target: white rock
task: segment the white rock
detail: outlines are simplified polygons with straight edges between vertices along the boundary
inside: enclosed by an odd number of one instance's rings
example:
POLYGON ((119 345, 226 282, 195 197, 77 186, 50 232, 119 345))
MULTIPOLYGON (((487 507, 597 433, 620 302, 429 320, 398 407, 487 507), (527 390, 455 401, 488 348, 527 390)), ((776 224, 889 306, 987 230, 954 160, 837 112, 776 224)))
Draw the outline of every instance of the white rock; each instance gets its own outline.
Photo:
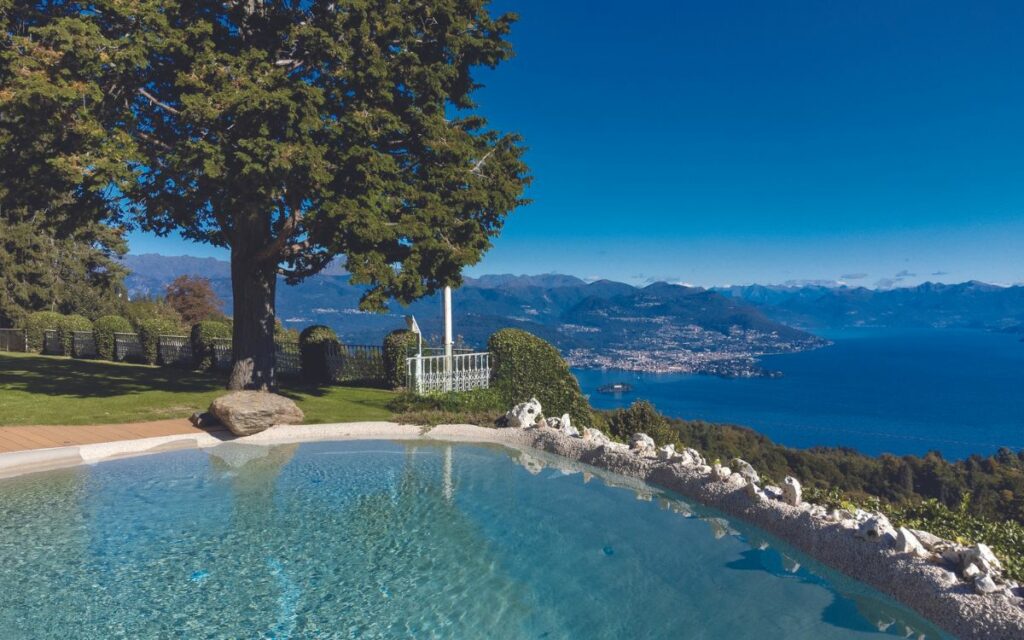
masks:
POLYGON ((650 455, 654 453, 656 445, 653 439, 649 436, 643 433, 635 433, 631 438, 629 448, 637 453, 641 455, 650 455))
POLYGON ((739 458, 735 458, 731 461, 731 465, 735 473, 739 473, 746 481, 756 483, 760 482, 759 476, 754 468, 747 462, 739 458))
POLYGON ((657 449, 656 453, 659 460, 666 461, 671 461, 680 456, 675 450, 674 444, 668 444, 657 449))
POLYGON ((610 441, 603 444, 602 447, 607 451, 619 453, 628 453, 631 451, 628 445, 622 443, 612 442, 610 441))
POLYGON ((930 551, 935 551, 938 546, 948 544, 946 540, 929 532, 919 530, 909 529, 910 532, 920 541, 924 548, 930 551))
POLYGON ((900 527, 897 532, 896 547, 896 551, 903 553, 909 553, 922 558, 927 557, 929 554, 917 537, 912 531, 904 527, 900 527))
POLYGON ((859 525, 856 536, 872 542, 895 542, 896 538, 896 533, 886 516, 879 514, 875 514, 862 521, 859 525))
POLYGON ((518 404, 505 414, 505 420, 506 426, 512 428, 526 428, 534 426, 538 421, 543 419, 541 403, 535 398, 531 398, 529 401, 518 404))
POLYGON ((705 465, 706 463, 704 459, 698 451, 692 448, 685 448, 681 453, 684 457, 684 464, 701 467, 705 465), (691 462, 686 462, 687 455, 691 460, 691 462))
POLYGON ((565 435, 572 437, 581 437, 581 435, 578 428, 572 425, 564 426, 559 430, 565 435))
POLYGON ((1000 561, 986 544, 982 543, 977 543, 966 551, 963 560, 964 564, 976 564, 982 573, 998 575, 1002 570, 1002 566, 1000 561))
POLYGON ((773 500, 783 500, 783 489, 777 486, 773 485, 767 485, 763 488, 763 492, 766 497, 773 500))
POLYGON ((1002 591, 1002 587, 998 586, 988 574, 980 576, 974 580, 974 587, 976 592, 980 594, 990 594, 1002 591))
POLYGON ((791 476, 786 476, 782 488, 784 502, 792 506, 799 506, 802 501, 802 490, 801 483, 795 478, 791 476))
POLYGON ((582 436, 584 441, 591 442, 598 445, 610 443, 612 441, 601 431, 595 428, 585 427, 582 436))
POLYGON ((711 472, 714 479, 721 481, 727 480, 732 474, 730 467, 725 467, 716 462, 712 467, 711 472))
POLYGON ((753 499, 760 500, 765 498, 765 496, 761 489, 753 482, 747 481, 744 488, 747 496, 753 499))
POLYGON ((963 568, 962 575, 965 580, 973 580, 983 574, 976 564, 972 563, 963 568))
POLYGON ((712 468, 706 464, 702 464, 697 467, 697 470, 700 474, 705 475, 712 473, 712 468))

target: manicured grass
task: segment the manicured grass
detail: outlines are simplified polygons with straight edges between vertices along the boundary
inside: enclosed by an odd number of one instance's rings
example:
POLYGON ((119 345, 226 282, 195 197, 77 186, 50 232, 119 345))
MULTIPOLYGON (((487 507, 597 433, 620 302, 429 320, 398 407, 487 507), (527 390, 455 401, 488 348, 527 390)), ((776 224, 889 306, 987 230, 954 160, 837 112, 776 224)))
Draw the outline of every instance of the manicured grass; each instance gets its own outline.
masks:
MULTIPOLYGON (((72 425, 125 423, 187 417, 195 411, 205 410, 214 398, 224 393, 224 377, 171 368, 84 360, 26 354, 0 353, 0 426, 27 425, 72 425)), ((395 394, 385 390, 337 386, 317 388, 287 384, 280 392, 294 399, 306 415, 306 422, 342 422, 390 419, 393 413, 386 406, 395 394)))

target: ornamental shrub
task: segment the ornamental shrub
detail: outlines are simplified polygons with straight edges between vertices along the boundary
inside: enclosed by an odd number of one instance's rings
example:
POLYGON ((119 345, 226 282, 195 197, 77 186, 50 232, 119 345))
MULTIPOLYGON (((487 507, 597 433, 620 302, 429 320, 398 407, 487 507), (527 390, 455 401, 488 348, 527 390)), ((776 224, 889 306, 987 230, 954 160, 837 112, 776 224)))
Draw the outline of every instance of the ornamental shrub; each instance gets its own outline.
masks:
POLYGON ((341 343, 336 334, 331 328, 321 325, 314 325, 304 329, 299 336, 299 345, 302 376, 306 381, 319 384, 331 381, 331 374, 328 366, 327 357, 328 350, 331 346, 340 347, 341 343))
POLYGON ((668 420, 649 402, 645 400, 635 401, 628 409, 618 409, 607 413, 607 423, 610 436, 624 442, 628 442, 631 436, 636 433, 644 433, 653 438, 658 445, 672 444, 681 445, 678 438, 678 432, 670 427, 668 420))
POLYGON ((215 366, 214 339, 232 338, 232 326, 225 322, 213 320, 204 320, 192 326, 190 336, 193 355, 196 368, 200 370, 209 370, 215 366))
POLYGON ((542 339, 522 330, 509 328, 500 330, 491 336, 488 345, 492 360, 492 387, 499 391, 509 406, 536 397, 540 402, 546 416, 557 416, 567 412, 575 423, 580 426, 589 426, 594 423, 591 409, 575 378, 555 347, 542 339))
POLYGON ((63 354, 69 356, 73 355, 73 333, 77 331, 91 331, 93 327, 92 322, 87 318, 81 315, 73 314, 74 315, 61 316, 57 327, 62 348, 63 354))
POLYGON ((416 353, 419 343, 419 339, 415 333, 406 329, 399 329, 393 331, 386 336, 383 342, 383 359, 385 383, 389 388, 396 389, 404 387, 406 383, 406 358, 416 353))
POLYGON ((58 330, 62 315, 52 311, 40 311, 28 315, 21 323, 21 328, 25 329, 28 342, 28 348, 30 352, 41 353, 43 349, 44 335, 46 330, 58 330))
POLYGON ((141 345, 145 362, 149 364, 156 364, 158 360, 158 335, 178 335, 183 331, 178 323, 168 318, 152 318, 139 321, 136 327, 141 345))
POLYGON ((113 360, 115 353, 115 333, 132 333, 131 323, 123 317, 114 315, 109 315, 98 318, 93 325, 93 333, 98 357, 107 360, 113 360))

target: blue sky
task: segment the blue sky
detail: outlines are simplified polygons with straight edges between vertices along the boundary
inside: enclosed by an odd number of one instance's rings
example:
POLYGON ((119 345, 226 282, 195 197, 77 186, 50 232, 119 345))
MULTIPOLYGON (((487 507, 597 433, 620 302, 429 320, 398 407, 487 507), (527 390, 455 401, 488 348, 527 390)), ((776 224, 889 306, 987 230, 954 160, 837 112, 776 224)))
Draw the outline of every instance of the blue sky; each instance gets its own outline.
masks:
MULTIPOLYGON (((1024 37, 1024 2, 759 0, 607 2, 575 0, 498 0, 494 8, 521 14, 513 35, 517 58, 483 75, 478 101, 494 127, 523 134, 535 182, 529 194, 535 203, 514 213, 491 253, 468 274, 557 272, 640 283, 661 279, 702 285, 839 279, 868 286, 908 285, 925 280, 1024 283, 1024 37)), ((132 252, 222 256, 212 248, 134 234, 132 252)))

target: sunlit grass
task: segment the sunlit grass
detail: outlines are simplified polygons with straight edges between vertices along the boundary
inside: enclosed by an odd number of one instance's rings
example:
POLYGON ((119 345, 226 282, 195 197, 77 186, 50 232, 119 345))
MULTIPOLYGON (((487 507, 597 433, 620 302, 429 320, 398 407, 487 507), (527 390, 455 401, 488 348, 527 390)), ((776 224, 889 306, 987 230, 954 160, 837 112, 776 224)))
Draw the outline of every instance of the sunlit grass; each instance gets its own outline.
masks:
MULTIPOLYGON (((224 377, 179 369, 25 354, 1 353, 0 358, 0 426, 27 425, 72 425, 125 423, 188 417, 192 412, 205 410, 214 398, 224 393, 224 377)), ((395 394, 384 390, 353 387, 310 387, 285 383, 281 392, 296 401, 306 415, 306 423, 388 420, 393 414, 386 406, 395 394)))

